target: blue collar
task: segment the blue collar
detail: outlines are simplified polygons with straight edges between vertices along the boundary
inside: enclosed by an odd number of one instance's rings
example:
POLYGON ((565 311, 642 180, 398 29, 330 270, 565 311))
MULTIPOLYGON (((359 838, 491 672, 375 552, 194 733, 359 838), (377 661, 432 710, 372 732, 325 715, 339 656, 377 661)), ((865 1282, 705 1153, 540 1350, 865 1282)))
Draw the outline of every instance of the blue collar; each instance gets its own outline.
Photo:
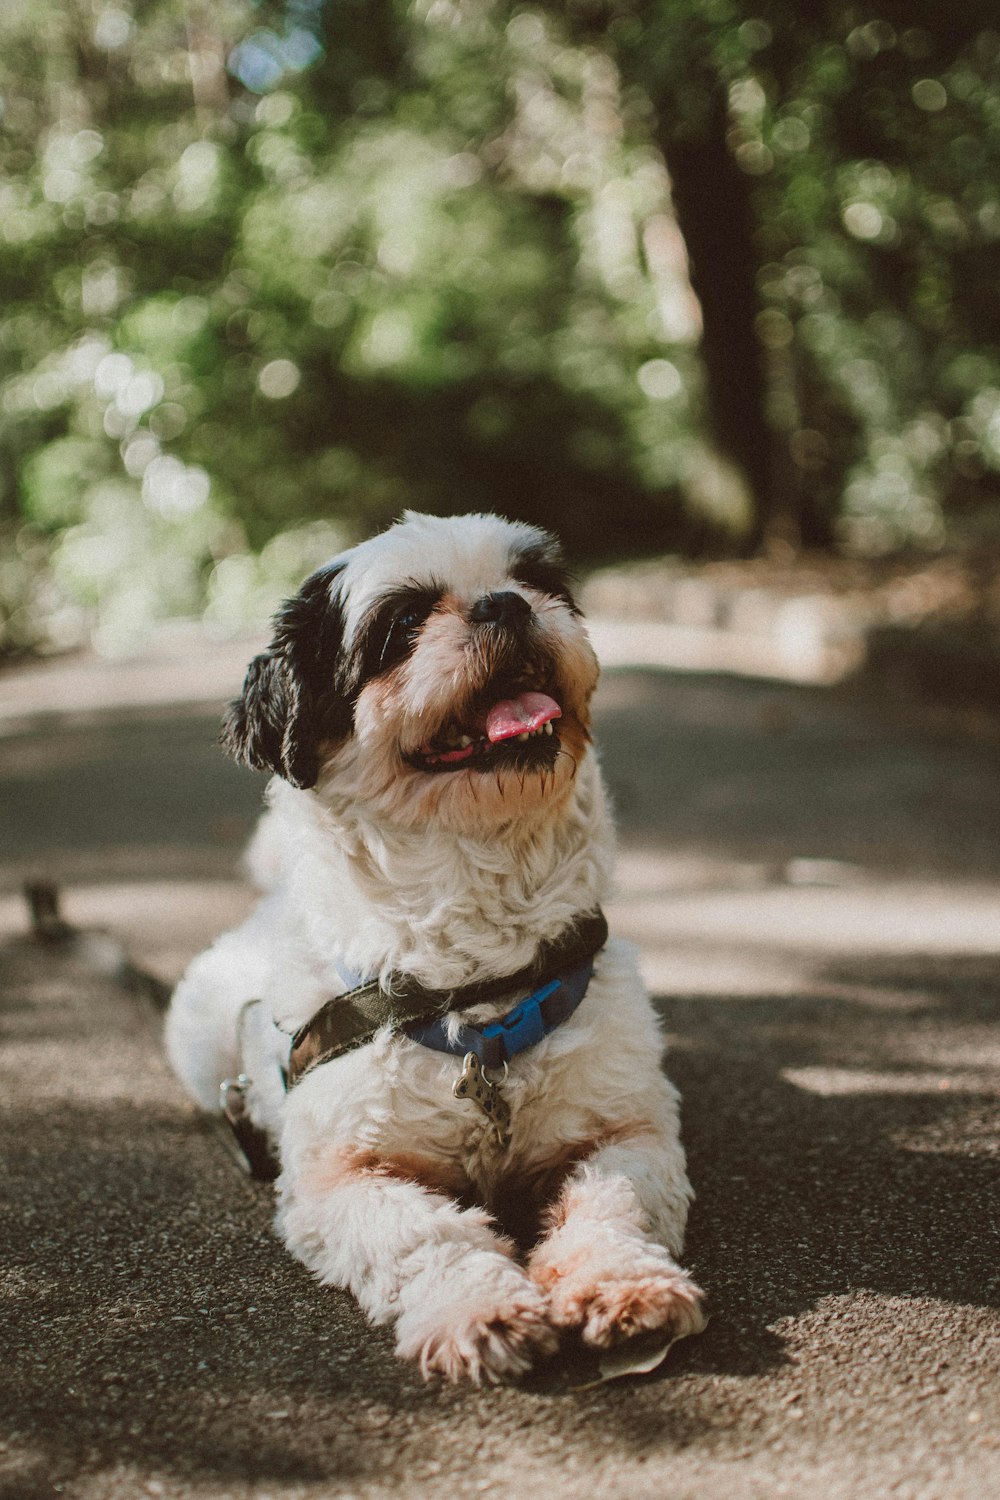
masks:
MULTIPOLYGON (((585 997, 595 968, 591 959, 559 975, 520 1001, 516 1007, 497 1020, 479 1028, 464 1023, 449 1037, 448 1015, 429 1021, 406 1022, 400 1029, 410 1039, 436 1051, 463 1057, 472 1051, 484 1069, 498 1069, 512 1057, 538 1043, 572 1015, 585 997)), ((337 962, 340 978, 350 990, 364 982, 362 978, 337 962)))

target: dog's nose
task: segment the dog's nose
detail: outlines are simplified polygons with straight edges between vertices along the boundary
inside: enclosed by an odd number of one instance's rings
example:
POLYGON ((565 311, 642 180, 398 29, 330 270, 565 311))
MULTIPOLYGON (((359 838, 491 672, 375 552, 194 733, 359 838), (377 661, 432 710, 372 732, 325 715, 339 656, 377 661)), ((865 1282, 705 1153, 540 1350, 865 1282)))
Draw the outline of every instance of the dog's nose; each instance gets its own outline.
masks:
POLYGON ((524 623, 532 613, 531 605, 520 595, 511 591, 499 591, 483 596, 472 607, 469 618, 472 622, 478 624, 499 624, 511 627, 516 627, 524 623))

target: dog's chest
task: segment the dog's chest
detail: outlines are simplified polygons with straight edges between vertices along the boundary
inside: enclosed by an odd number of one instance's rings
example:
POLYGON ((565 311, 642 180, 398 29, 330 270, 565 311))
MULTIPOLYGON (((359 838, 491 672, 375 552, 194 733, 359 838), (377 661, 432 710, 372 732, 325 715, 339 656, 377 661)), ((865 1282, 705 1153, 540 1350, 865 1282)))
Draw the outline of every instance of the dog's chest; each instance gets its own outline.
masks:
POLYGON ((510 1110, 510 1143, 502 1147, 488 1115, 467 1097, 455 1097, 455 1085, 462 1077, 463 1059, 431 1050, 405 1038, 383 1034, 370 1045, 314 1069, 288 1096, 288 1116, 282 1140, 282 1156, 291 1175, 317 1155, 361 1159, 383 1171, 492 1207, 521 1195, 528 1203, 549 1202, 566 1172, 604 1140, 628 1129, 630 1121, 656 1115, 664 1083, 659 1066, 661 1044, 653 1012, 632 964, 612 943, 605 952, 582 1005, 559 1029, 511 1060, 506 1079, 492 1074, 510 1110))
POLYGON ((488 1072, 484 1081, 501 1108, 491 1111, 462 1083, 469 1080, 469 1068, 464 1058, 437 1053, 405 1039, 383 1038, 359 1052, 319 1069, 300 1086, 317 1097, 310 1113, 328 1140, 361 1143, 387 1165, 420 1157, 433 1172, 453 1179, 453 1188, 468 1183, 478 1190, 480 1199, 505 1181, 538 1174, 571 1144, 592 1136, 599 1107, 599 1051, 594 1048, 593 1028, 570 1020, 559 1032, 513 1060, 505 1074, 488 1072))

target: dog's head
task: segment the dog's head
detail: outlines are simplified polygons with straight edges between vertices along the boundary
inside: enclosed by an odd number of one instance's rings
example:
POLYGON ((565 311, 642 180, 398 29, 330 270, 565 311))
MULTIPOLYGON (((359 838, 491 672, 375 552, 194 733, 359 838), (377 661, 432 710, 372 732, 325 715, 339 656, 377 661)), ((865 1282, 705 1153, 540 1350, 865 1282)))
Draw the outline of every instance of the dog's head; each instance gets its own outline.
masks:
POLYGON ((272 646, 250 664, 243 692, 227 716, 223 742, 236 759, 256 769, 271 769, 294 785, 348 798, 378 819, 413 829, 432 821, 460 832, 478 832, 560 804, 589 744, 589 702, 597 680, 598 666, 574 604, 556 542, 539 529, 481 514, 447 519, 407 513, 402 521, 315 572, 278 614, 272 646))

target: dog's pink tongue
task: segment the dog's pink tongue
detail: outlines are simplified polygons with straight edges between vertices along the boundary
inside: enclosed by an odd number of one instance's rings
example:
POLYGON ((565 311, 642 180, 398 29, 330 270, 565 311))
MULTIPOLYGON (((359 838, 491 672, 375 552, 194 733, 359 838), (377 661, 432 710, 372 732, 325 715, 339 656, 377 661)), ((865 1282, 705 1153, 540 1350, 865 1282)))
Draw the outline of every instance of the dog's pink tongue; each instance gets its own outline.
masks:
POLYGON ((561 709, 555 701, 545 694, 537 692, 526 692, 514 698, 498 702, 488 711, 486 719, 486 733, 490 743, 496 743, 537 729, 546 723, 561 716, 561 709))

